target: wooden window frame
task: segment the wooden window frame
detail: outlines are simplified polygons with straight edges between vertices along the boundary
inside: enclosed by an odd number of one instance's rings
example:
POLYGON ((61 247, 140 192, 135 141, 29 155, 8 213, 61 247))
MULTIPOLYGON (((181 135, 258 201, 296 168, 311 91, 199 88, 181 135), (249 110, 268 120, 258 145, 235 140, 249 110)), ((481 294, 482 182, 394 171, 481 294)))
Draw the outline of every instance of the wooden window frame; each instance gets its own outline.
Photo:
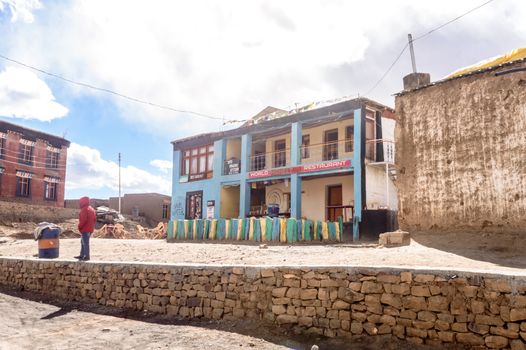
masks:
POLYGON ((162 204, 162 219, 168 219, 169 213, 169 206, 171 205, 167 204, 162 204))
POLYGON ((31 196, 31 178, 29 178, 17 176, 16 187, 16 195, 17 197, 30 198, 31 196), (27 189, 24 192, 23 189, 27 189))
POLYGON ((52 169, 56 169, 58 168, 59 160, 59 154, 58 152, 46 151, 46 167, 52 169))
POLYGON ((213 177, 213 163, 214 151, 213 144, 208 145, 204 145, 187 149, 181 151, 182 156, 181 159, 181 169, 180 176, 188 176, 188 181, 196 181, 205 179, 209 179, 213 177), (196 171, 192 172, 192 164, 195 160, 196 164, 196 171), (201 169, 203 163, 205 169, 201 169))
POLYGON ((33 160, 34 146, 29 145, 20 143, 19 154, 19 163, 28 165, 32 165, 33 164, 33 160))
POLYGON ((3 159, 6 151, 6 139, 2 137, 0 137, 0 159, 3 159))
POLYGON ((345 127, 345 152, 353 152, 354 148, 354 125, 349 125, 345 127), (349 131, 350 129, 350 133, 349 131))
POLYGON ((57 193, 58 187, 57 183, 52 182, 44 181, 44 199, 50 201, 56 201, 57 199, 57 193), (50 191, 52 194, 52 196, 49 196, 50 191))
POLYGON ((327 161, 339 159, 339 149, 338 151, 339 140, 340 134, 338 128, 333 128, 335 129, 325 130, 323 136, 323 161, 327 161), (328 141, 328 134, 330 134, 331 133, 336 133, 337 136, 336 141, 328 141), (335 154, 335 157, 329 157, 329 155, 333 155, 331 154, 335 154))
POLYGON ((276 168, 283 167, 287 165, 286 143, 286 139, 280 139, 274 141, 274 167, 276 168), (283 149, 278 149, 278 144, 282 145, 283 143, 284 147, 283 149))
POLYGON ((302 135, 301 146, 301 159, 311 158, 310 157, 310 147, 309 149, 310 143, 310 134, 305 134, 307 135, 302 135))
POLYGON ((376 160, 376 143, 372 142, 367 142, 370 141, 376 140, 377 135, 376 134, 376 121, 375 112, 370 110, 366 110, 365 133, 365 158, 372 160, 376 160), (367 126, 372 124, 373 137, 368 139, 367 136, 367 126))

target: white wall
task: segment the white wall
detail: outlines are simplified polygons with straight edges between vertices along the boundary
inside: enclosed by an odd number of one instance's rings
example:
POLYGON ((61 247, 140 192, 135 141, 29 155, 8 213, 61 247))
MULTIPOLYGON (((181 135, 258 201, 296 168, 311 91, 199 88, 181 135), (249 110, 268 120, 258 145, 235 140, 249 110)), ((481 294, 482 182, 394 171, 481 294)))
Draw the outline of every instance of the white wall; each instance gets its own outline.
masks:
MULTIPOLYGON (((342 205, 354 205, 354 179, 353 175, 344 175, 342 176, 311 179, 313 180, 303 179, 302 184, 302 217, 313 220, 326 220, 327 187, 333 185, 342 185, 342 205)), ((350 210, 348 210, 348 217, 350 218, 352 214, 350 210)))
POLYGON ((377 209, 380 207, 388 207, 393 210, 398 210, 397 190, 393 182, 389 177, 387 188, 389 193, 389 197, 387 200, 386 179, 386 175, 385 166, 378 165, 374 166, 368 165, 366 167, 366 207, 369 209, 377 209))

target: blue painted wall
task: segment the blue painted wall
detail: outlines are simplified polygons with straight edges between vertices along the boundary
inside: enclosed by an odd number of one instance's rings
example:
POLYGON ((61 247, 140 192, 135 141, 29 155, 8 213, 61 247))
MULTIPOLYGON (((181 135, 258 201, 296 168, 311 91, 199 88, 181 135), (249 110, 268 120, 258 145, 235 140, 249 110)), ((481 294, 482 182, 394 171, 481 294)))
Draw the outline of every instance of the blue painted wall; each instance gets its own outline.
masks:
MULTIPOLYGON (((171 219, 185 219, 186 192, 203 191, 203 217, 206 217, 206 205, 209 200, 215 200, 214 218, 219 218, 221 207, 220 195, 222 184, 240 184, 240 216, 247 216, 250 209, 250 183, 254 181, 262 181, 263 179, 248 180, 248 174, 250 167, 252 136, 247 134, 241 136, 241 165, 240 174, 230 175, 223 175, 223 169, 226 150, 226 140, 219 140, 214 142, 214 170, 212 179, 188 182, 179 182, 180 175, 181 151, 174 151, 173 157, 172 194, 172 204, 171 219)), ((354 173, 354 192, 355 214, 353 221, 353 239, 359 239, 359 223, 361 219, 362 193, 361 186, 362 182, 361 173, 361 139, 362 135, 361 126, 362 111, 359 109, 354 111, 354 155, 349 168, 344 169, 322 170, 316 172, 274 177, 275 178, 288 178, 291 182, 291 217, 296 218, 301 218, 301 185, 303 176, 334 174, 351 171, 354 173)), ((301 122, 296 122, 291 125, 291 166, 301 164, 300 154, 302 127, 301 122)))

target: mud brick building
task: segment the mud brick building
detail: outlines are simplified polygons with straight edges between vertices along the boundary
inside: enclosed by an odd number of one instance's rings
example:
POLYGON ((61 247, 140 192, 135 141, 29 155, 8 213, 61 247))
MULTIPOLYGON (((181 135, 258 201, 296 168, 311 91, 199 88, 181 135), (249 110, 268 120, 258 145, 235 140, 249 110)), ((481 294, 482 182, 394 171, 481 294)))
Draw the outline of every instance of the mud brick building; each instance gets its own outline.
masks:
MULTIPOLYGON (((156 225, 160 222, 167 222, 170 217, 171 196, 169 196, 157 193, 132 193, 130 194, 125 194, 121 199, 121 214, 131 215, 135 217, 142 216, 152 225, 156 225)), ((109 206, 111 209, 118 210, 118 197, 109 197, 109 206)))
POLYGON ((57 207, 64 207, 64 188, 66 173, 67 149, 71 143, 66 139, 35 130, 30 129, 4 121, 0 121, 0 201, 13 201, 31 204, 36 204, 57 207))
MULTIPOLYGON (((429 84, 429 76, 421 73, 404 78, 405 90, 398 94, 395 101, 398 120, 396 134, 396 161, 399 167, 397 182, 399 193, 399 223, 404 230, 453 229, 476 231, 481 229, 523 231, 526 217, 526 57, 471 70, 429 84)), ((519 49, 514 52, 522 52, 526 56, 526 49, 519 49)))

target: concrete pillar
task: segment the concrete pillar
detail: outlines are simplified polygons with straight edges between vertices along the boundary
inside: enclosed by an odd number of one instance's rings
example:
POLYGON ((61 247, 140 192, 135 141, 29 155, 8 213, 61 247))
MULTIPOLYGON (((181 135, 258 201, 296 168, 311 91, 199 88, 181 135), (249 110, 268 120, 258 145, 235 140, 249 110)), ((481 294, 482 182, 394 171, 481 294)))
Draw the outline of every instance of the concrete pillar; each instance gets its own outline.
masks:
POLYGON ((214 178, 218 178, 223 175, 226 153, 226 146, 227 140, 225 139, 221 139, 214 142, 214 156, 213 167, 214 171, 213 176, 214 178))
POLYGON ((248 174, 250 170, 251 151, 252 141, 252 137, 249 133, 242 136, 241 141, 241 168, 240 191, 240 208, 239 213, 240 217, 244 217, 248 216, 251 201, 250 196, 250 183, 247 182, 248 174))
POLYGON ((301 153, 300 151, 302 139, 302 125, 300 122, 292 123, 291 130, 291 166, 299 165, 301 162, 301 153))
POLYGON ((362 156, 361 158, 362 150, 362 109, 358 109, 354 111, 354 146, 352 164, 354 171, 353 170, 354 186, 354 206, 353 229, 353 241, 359 240, 359 223, 361 222, 362 212, 362 156))
MULTIPOLYGON (((215 202, 214 215, 216 219, 220 218, 221 208, 221 196, 220 198, 221 190, 221 186, 220 179, 223 174, 224 164, 226 152, 226 140, 221 139, 214 142, 214 153, 213 168, 214 170, 213 175, 213 179, 217 184, 213 192, 214 193, 213 198, 215 202)), ((204 208, 206 208, 206 203, 204 203, 204 208)))
POLYGON ((302 185, 302 181, 301 177, 297 174, 292 174, 291 177, 291 218, 301 219, 301 199, 302 185))
POLYGON ((171 220, 180 219, 184 219, 184 213, 181 217, 181 211, 176 209, 176 205, 178 206, 182 205, 176 201, 177 195, 176 193, 178 189, 180 173, 181 163, 181 150, 173 150, 173 159, 172 182, 172 195, 171 208, 170 212, 171 220))
MULTIPOLYGON (((291 218, 301 219, 301 202, 302 180, 300 176, 296 173, 291 175, 291 218)), ((300 148, 301 150, 302 130, 302 124, 298 122, 294 122, 291 127, 291 166, 296 166, 301 164, 301 155, 300 148)))

